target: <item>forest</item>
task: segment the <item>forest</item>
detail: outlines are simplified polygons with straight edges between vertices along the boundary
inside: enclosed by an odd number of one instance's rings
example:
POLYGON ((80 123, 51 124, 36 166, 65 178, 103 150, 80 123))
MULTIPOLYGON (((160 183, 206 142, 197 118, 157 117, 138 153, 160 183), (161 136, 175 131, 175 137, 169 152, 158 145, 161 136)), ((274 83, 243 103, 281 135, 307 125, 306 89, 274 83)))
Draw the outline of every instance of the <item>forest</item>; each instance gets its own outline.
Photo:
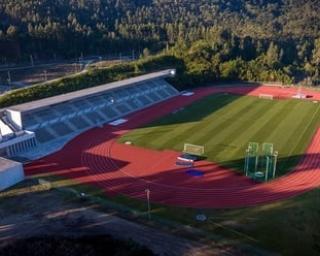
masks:
POLYGON ((36 59, 75 58, 83 55, 98 54, 107 54, 130 51, 144 52, 144 56, 161 52, 183 58, 186 63, 188 72, 194 76, 208 74, 212 79, 236 77, 247 80, 294 82, 304 80, 309 84, 319 84, 320 48, 320 0, 149 0, 56 0, 53 5, 52 0, 24 0, 20 1, 2 0, 0 4, 0 64, 28 61, 31 56, 36 59))

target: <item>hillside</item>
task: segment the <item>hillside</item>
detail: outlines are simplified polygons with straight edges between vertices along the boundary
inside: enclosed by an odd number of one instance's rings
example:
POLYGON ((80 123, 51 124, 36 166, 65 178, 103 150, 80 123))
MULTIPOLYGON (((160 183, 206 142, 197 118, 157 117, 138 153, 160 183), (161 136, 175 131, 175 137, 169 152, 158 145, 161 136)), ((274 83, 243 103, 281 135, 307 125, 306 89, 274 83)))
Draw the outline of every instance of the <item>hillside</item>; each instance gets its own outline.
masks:
POLYGON ((67 57, 74 57, 82 54, 93 54, 132 50, 132 49, 141 50, 146 47, 156 50, 163 48, 167 44, 173 44, 179 40, 193 41, 210 36, 215 30, 228 29, 241 38, 248 37, 255 39, 289 41, 293 39, 298 39, 302 46, 306 39, 313 39, 320 36, 320 18, 318 14, 320 10, 320 0, 300 0, 197 0, 94 0, 90 1, 78 0, 56 0, 53 5, 51 0, 26 0, 20 1, 2 0, 0 4, 0 55, 9 60, 14 59, 29 58, 30 53, 40 58, 58 56, 67 57))

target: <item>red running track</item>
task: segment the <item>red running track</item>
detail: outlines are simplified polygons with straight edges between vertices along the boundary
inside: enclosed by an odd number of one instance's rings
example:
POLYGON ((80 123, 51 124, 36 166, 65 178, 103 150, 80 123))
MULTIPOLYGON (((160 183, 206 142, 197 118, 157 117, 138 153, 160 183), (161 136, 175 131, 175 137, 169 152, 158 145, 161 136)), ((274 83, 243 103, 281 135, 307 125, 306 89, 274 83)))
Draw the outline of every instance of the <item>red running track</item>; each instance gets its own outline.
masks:
MULTIPOLYGON (((128 116, 128 122, 117 127, 106 125, 102 128, 94 128, 80 135, 67 144, 63 149, 49 156, 26 165, 25 170, 27 175, 42 174, 54 174, 73 179, 80 183, 87 184, 92 184, 101 188, 109 195, 121 194, 138 199, 145 199, 145 189, 151 189, 151 201, 163 204, 185 207, 200 208, 231 208, 249 206, 266 203, 295 196, 320 186, 320 159, 318 155, 320 151, 320 128, 315 134, 303 158, 293 171, 286 175, 267 183, 256 183, 244 176, 233 171, 219 166, 211 162, 201 161, 196 163, 196 168, 201 169, 205 174, 201 177, 191 177, 184 173, 186 169, 175 165, 178 153, 173 151, 156 151, 129 145, 119 144, 115 141, 119 136, 133 129, 167 114, 209 94, 221 92, 234 93, 257 96, 262 93, 271 94, 279 98, 288 98, 296 94, 297 89, 263 86, 257 87, 239 86, 202 88, 195 90, 195 95, 189 97, 179 96, 128 116)), ((310 100, 320 100, 320 93, 308 90, 302 92, 313 96, 310 100)))

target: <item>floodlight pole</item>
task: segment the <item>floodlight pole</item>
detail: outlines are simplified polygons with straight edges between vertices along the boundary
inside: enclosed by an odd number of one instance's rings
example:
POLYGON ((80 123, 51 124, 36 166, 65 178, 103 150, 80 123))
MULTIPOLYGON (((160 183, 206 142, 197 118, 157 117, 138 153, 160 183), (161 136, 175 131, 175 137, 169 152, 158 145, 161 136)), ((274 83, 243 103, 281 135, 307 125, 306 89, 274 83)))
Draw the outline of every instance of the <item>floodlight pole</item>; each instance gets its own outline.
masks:
POLYGON ((247 166, 246 168, 247 164, 247 151, 246 149, 245 157, 244 170, 246 177, 247 175, 247 166))
POLYGON ((275 151, 274 155, 274 159, 273 172, 273 180, 275 177, 276 171, 277 159, 278 155, 278 151, 275 151))
POLYGON ((269 180, 268 179, 269 165, 269 156, 266 156, 266 164, 265 177, 265 181, 269 180))
POLYGON ((245 161, 245 175, 248 176, 248 164, 249 158, 248 160, 249 154, 249 149, 246 150, 245 161))
POLYGON ((255 161, 255 172, 257 172, 259 159, 259 157, 257 154, 255 161))
POLYGON ((151 209, 150 204, 150 189, 146 189, 145 192, 146 192, 147 202, 148 214, 148 218, 150 221, 151 217, 151 214, 150 213, 151 209))

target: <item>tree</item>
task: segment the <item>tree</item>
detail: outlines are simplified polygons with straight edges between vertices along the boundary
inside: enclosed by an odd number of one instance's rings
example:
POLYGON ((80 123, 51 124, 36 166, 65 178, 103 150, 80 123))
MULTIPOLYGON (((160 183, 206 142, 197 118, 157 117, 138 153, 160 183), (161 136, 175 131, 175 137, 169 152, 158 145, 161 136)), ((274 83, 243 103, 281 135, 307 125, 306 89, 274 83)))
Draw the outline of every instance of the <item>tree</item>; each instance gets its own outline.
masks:
POLYGON ((316 39, 314 43, 314 48, 312 52, 312 61, 311 61, 314 65, 319 67, 320 65, 320 38, 318 39, 316 39))
POLYGON ((146 47, 143 51, 143 57, 147 57, 150 56, 150 50, 147 48, 146 47))
POLYGON ((264 60, 267 66, 271 68, 277 68, 280 62, 280 51, 277 45, 272 42, 271 42, 267 51, 265 55, 264 60))
POLYGON ((311 63, 313 67, 312 76, 312 78, 313 84, 318 85, 320 82, 320 38, 318 39, 316 39, 314 43, 314 48, 312 52, 312 56, 311 63))
POLYGON ((17 36, 18 32, 18 30, 16 26, 12 25, 11 24, 8 28, 6 33, 9 38, 15 38, 17 36))
POLYGON ((220 66, 221 77, 222 79, 231 80, 235 80, 240 78, 240 74, 243 63, 241 59, 236 59, 226 62, 222 63, 220 66))

